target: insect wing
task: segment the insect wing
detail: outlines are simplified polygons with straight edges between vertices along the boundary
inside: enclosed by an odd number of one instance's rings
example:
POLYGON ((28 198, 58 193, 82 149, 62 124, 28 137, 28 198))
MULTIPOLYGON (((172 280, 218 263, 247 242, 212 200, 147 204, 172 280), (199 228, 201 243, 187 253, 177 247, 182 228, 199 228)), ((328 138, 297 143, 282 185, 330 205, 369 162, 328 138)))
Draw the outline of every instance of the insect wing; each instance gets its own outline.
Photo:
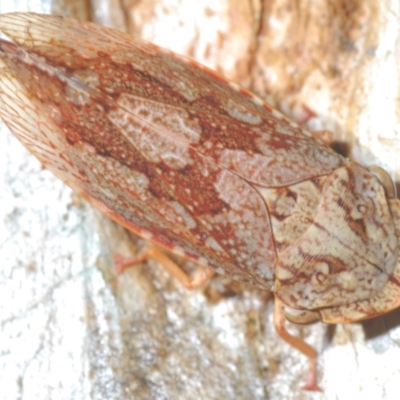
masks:
POLYGON ((233 171, 247 181, 266 187, 286 186, 297 182, 327 174, 343 164, 343 157, 315 141, 308 132, 287 119, 281 114, 243 89, 234 89, 229 81, 205 67, 149 43, 135 40, 131 36, 115 30, 66 18, 33 14, 11 13, 0 17, 0 29, 17 43, 44 57, 49 64, 66 71, 73 77, 83 80, 89 86, 123 101, 132 96, 161 104, 167 105, 187 111, 192 122, 197 124, 200 133, 190 138, 181 130, 167 132, 177 140, 182 140, 203 155, 211 158, 220 165, 233 171))
POLYGON ((328 173, 343 162, 341 157, 303 134, 302 130, 275 111, 254 101, 249 93, 232 89, 225 79, 202 67, 179 58, 150 44, 134 41, 128 36, 120 32, 63 18, 30 14, 8 14, 0 17, 0 28, 20 46, 3 42, 1 82, 2 118, 26 146, 51 171, 113 218, 139 234, 228 274, 234 278, 261 286, 270 286, 276 257, 267 209, 262 198, 250 183, 266 186, 277 186, 328 173))
MULTIPOLYGON (((37 156, 46 167, 112 217, 138 233, 151 238, 170 248, 181 251, 205 264, 217 266, 241 280, 251 280, 252 270, 269 274, 265 261, 275 256, 266 208, 258 194, 247 182, 179 142, 174 142, 172 135, 165 134, 165 129, 173 129, 176 119, 183 118, 183 112, 154 102, 153 118, 167 118, 162 128, 141 114, 141 107, 148 114, 148 106, 143 98, 135 98, 133 104, 137 110, 133 113, 126 111, 131 104, 118 103, 111 98, 105 99, 79 79, 46 64, 44 60, 10 43, 2 42, 2 66, 0 95, 2 103, 1 115, 5 122, 30 151, 37 156), (179 115, 175 118, 169 119, 167 114, 174 111, 179 115), (242 220, 243 230, 237 230, 235 223, 242 220), (239 266, 248 266, 250 272, 244 272, 239 266), (245 219, 242 215, 243 209, 248 213, 245 219), (237 253, 231 252, 230 248, 238 249, 237 253)), ((57 49, 50 48, 54 56, 57 49)))

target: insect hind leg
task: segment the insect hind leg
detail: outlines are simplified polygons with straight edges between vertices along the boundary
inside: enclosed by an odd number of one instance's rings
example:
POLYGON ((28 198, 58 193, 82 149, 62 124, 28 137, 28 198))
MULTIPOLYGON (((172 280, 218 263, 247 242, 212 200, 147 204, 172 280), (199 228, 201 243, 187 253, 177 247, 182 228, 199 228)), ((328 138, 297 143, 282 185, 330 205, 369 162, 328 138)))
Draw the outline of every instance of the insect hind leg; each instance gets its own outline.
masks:
POLYGON ((189 275, 165 253, 161 250, 153 246, 147 246, 136 256, 129 258, 124 258, 118 254, 114 256, 114 263, 118 273, 122 273, 126 269, 144 262, 149 259, 153 259, 157 261, 173 275, 179 281, 188 289, 196 289, 201 287, 206 284, 215 273, 215 271, 209 267, 199 266, 193 275, 189 275))

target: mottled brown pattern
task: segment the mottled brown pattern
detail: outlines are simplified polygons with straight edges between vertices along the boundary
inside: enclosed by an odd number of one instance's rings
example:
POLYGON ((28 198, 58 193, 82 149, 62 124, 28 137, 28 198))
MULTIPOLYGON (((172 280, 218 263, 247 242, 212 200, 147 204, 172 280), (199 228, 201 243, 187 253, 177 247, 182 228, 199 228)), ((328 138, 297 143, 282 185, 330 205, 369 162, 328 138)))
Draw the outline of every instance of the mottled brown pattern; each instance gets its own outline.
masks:
MULTIPOLYGON (((369 299, 353 302, 337 307, 331 307, 321 311, 321 319, 326 322, 331 323, 336 323, 351 322, 356 320, 360 320, 380 315, 399 307, 400 289, 400 252, 397 252, 397 258, 395 267, 386 284, 380 291, 376 291, 374 295, 369 299)), ((397 237, 400 237, 400 202, 396 199, 394 200, 389 200, 389 205, 396 231, 397 237)))
POLYGON ((309 180, 290 186, 282 188, 272 188, 268 189, 259 187, 258 189, 262 195, 266 203, 268 208, 274 234, 275 243, 280 252, 290 245, 307 231, 314 220, 320 203, 321 191, 326 178, 322 177, 317 181, 309 180))
POLYGON ((185 109, 203 125, 202 140, 195 149, 219 163, 223 158, 223 166, 230 168, 244 178, 264 186, 269 186, 277 182, 282 186, 329 172, 343 162, 342 158, 334 152, 302 134, 302 129, 282 117, 277 117, 275 113, 265 112, 269 109, 255 103, 249 95, 245 96, 229 87, 224 79, 216 78, 216 74, 194 63, 190 66, 177 57, 171 57, 169 53, 153 45, 137 41, 133 42, 127 35, 104 28, 98 29, 69 20, 54 19, 51 23, 36 16, 27 36, 23 25, 29 21, 9 15, 9 22, 2 23, 2 30, 16 42, 29 49, 34 45, 34 53, 46 58, 46 62, 64 72, 66 78, 82 77, 82 70, 96 74, 97 79, 86 80, 80 84, 87 85, 104 93, 99 97, 105 99, 104 91, 116 100, 122 94, 130 94, 137 97, 179 108, 185 109), (260 154, 259 163, 264 162, 269 168, 269 173, 254 177, 252 173, 253 154, 260 154), (239 151, 231 162, 225 161, 223 155, 226 150, 239 151), (203 145, 211 140, 216 146, 203 145), (297 164, 298 170, 293 173, 293 164, 297 164), (58 25, 62 22, 65 30, 60 30, 58 25), (240 157, 240 166, 233 162, 240 157), (248 123, 248 118, 253 118, 255 123, 248 123), (232 113, 238 117, 232 119, 232 113), (103 50, 98 52, 96 46, 103 50), (46 23, 46 29, 41 28, 46 23))
MULTIPOLYGON (((400 202, 391 195, 390 183, 384 182, 388 195, 379 179, 363 167, 347 160, 313 139, 310 134, 249 93, 204 67, 150 44, 137 41, 120 32, 68 19, 32 14, 8 14, 0 16, 0 29, 16 43, 0 40, 0 116, 13 133, 48 169, 105 213, 133 231, 171 250, 185 255, 235 279, 273 290, 287 307, 287 318, 306 323, 320 315, 322 320, 333 323, 368 318, 388 311, 400 305, 400 264, 399 260, 400 202), (291 318, 291 310, 304 310, 291 318)), ((297 343, 298 348, 315 361, 312 350, 297 343)))
POLYGON ((370 298, 385 286, 396 264, 399 247, 393 219, 385 197, 384 189, 378 180, 364 168, 353 162, 333 172, 326 180, 323 189, 319 209, 314 221, 306 233, 294 242, 279 255, 279 260, 276 270, 277 283, 276 288, 278 294, 288 305, 311 310, 353 303, 356 299, 361 300, 370 298))

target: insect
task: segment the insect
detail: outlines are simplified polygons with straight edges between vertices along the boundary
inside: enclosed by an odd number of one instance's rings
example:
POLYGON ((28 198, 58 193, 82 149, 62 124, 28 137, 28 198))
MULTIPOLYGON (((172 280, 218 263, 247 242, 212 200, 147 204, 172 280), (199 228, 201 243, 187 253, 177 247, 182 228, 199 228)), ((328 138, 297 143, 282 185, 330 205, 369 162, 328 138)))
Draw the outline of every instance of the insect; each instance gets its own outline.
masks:
POLYGON ((0 15, 0 30, 14 42, 0 40, 0 115, 11 131, 53 173, 100 210, 127 228, 167 249, 196 261, 204 269, 191 280, 160 252, 151 249, 135 259, 140 260, 151 255, 163 262, 186 286, 199 287, 214 271, 276 293, 274 325, 280 336, 310 359, 310 371, 305 389, 319 390, 316 379, 316 351, 302 340, 285 331, 285 319, 301 324, 319 321, 337 323, 361 320, 385 313, 400 306, 400 266, 399 261, 400 203, 389 175, 379 167, 366 168, 341 156, 317 140, 308 132, 245 90, 205 67, 151 44, 136 40, 118 31, 61 17, 26 13, 0 15))

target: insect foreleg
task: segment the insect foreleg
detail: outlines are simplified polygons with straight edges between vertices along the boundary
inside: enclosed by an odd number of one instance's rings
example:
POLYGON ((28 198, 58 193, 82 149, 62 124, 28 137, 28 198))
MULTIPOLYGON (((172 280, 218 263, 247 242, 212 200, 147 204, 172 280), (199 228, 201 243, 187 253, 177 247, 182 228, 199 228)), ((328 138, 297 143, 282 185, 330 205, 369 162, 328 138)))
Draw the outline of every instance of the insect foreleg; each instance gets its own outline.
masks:
POLYGON ((274 326, 276 330, 280 337, 293 347, 309 358, 309 371, 306 384, 302 388, 303 390, 314 391, 322 391, 320 387, 317 384, 317 373, 316 369, 317 355, 317 351, 313 347, 306 343, 303 339, 294 336, 287 332, 285 328, 285 323, 286 319, 284 313, 284 306, 282 302, 279 298, 275 296, 274 322, 274 326))

